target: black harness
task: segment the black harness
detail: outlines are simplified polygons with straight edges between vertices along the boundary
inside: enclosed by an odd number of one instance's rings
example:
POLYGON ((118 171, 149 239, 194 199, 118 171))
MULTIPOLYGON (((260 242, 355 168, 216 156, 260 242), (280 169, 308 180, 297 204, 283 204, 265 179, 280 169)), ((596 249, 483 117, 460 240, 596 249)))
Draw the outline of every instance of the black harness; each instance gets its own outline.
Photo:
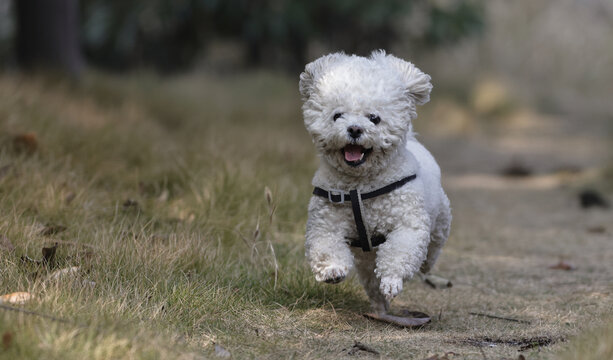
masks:
POLYGON ((357 241, 353 241, 349 244, 354 247, 361 247, 363 251, 371 251, 373 247, 377 246, 385 242, 386 238, 381 235, 376 235, 371 239, 368 235, 364 221, 362 209, 363 208, 362 201, 389 193, 401 187, 407 183, 415 179, 417 175, 412 175, 378 189, 367 193, 360 193, 358 189, 351 190, 347 193, 342 190, 333 189, 327 190, 318 187, 314 187, 313 194, 319 196, 326 198, 332 203, 339 204, 347 202, 351 202, 351 204, 357 231, 359 237, 357 241))

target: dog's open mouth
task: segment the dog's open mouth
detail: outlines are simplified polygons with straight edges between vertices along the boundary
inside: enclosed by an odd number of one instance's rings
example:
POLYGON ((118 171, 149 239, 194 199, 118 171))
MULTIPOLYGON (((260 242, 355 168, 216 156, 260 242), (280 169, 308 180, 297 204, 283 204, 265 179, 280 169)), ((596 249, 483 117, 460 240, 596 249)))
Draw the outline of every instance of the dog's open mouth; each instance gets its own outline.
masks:
POLYGON ((356 166, 360 165, 365 162, 368 156, 372 152, 372 148, 368 149, 364 148, 365 147, 358 145, 350 144, 341 149, 344 159, 347 164, 351 166, 356 166))

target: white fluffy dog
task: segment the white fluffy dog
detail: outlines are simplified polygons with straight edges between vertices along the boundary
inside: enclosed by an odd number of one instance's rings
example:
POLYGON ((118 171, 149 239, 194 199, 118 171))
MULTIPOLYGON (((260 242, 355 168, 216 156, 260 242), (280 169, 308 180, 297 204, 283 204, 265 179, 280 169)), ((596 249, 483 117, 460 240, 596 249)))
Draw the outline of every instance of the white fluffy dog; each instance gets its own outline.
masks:
POLYGON ((432 87, 429 76, 410 63, 381 51, 374 51, 369 58, 339 53, 326 55, 308 64, 300 77, 300 91, 304 101, 303 109, 304 121, 321 158, 321 163, 313 178, 313 184, 316 188, 309 204, 309 214, 306 232, 306 255, 317 280, 332 283, 342 281, 355 266, 376 314, 386 314, 391 300, 401 292, 404 281, 420 271, 425 274, 432 268, 449 234, 451 219, 449 201, 441 186, 439 167, 430 153, 415 139, 411 123, 416 117, 416 106, 428 102, 432 87))

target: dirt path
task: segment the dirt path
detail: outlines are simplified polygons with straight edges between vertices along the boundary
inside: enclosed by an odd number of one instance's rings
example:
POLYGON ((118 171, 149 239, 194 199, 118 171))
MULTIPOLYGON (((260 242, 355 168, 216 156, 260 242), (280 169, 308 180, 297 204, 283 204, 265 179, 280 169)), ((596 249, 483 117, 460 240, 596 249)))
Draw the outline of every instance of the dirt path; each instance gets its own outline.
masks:
MULTIPOLYGON (((610 263, 613 251, 610 223, 611 213, 603 211, 584 211, 579 208, 575 192, 569 189, 535 190, 518 188, 484 189, 455 186, 450 179, 449 192, 454 205, 455 225, 453 235, 439 264, 440 273, 453 279, 455 287, 435 303, 447 314, 437 326, 462 343, 472 345, 475 340, 486 342, 524 340, 544 337, 552 340, 564 338, 578 329, 588 327, 604 313, 611 310, 613 300, 611 283, 612 269, 610 263), (488 314, 518 319, 529 323, 519 323, 466 315, 471 312, 488 314), (571 271, 550 269, 561 260, 577 268, 571 271), (463 335, 463 331, 471 331, 470 336, 463 335)), ((486 347, 486 353, 501 355, 501 345, 486 347)))
POLYGON ((520 353, 529 358, 552 358, 564 341, 577 332, 595 326, 613 310, 613 265, 613 210, 597 208, 584 209, 580 206, 578 193, 597 178, 591 169, 603 163, 607 155, 603 150, 610 146, 606 134, 595 130, 576 135, 564 133, 564 126, 531 135, 532 147, 521 148, 530 141, 522 137, 522 132, 486 139, 482 137, 447 139, 424 136, 424 140, 439 159, 444 172, 444 185, 451 200, 454 217, 452 235, 434 272, 453 280, 452 289, 434 291, 414 282, 396 302, 396 306, 405 306, 432 313, 436 319, 429 329, 413 334, 405 345, 415 349, 416 358, 453 352, 460 358, 497 359, 502 357, 516 359, 520 353), (521 166, 534 174, 526 177, 504 177, 499 172, 518 159, 521 166), (509 151, 510 144, 519 144, 516 152, 509 151), (563 269, 567 264, 573 269, 563 269))

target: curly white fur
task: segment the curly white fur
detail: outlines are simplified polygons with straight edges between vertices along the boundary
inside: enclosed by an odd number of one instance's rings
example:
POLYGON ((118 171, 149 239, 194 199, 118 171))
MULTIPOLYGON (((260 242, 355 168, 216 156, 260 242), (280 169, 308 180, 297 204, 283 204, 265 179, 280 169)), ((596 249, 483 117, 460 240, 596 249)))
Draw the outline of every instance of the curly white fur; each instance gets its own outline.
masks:
POLYGON ((358 237, 350 204, 335 204, 322 197, 313 196, 310 202, 306 236, 306 255, 317 281, 337 282, 343 279, 355 267, 376 312, 386 312, 390 302, 403 288, 403 280, 410 278, 418 271, 428 272, 434 264, 441 248, 447 239, 451 221, 449 202, 441 186, 439 166, 431 155, 414 137, 411 122, 416 116, 416 106, 428 102, 432 87, 429 76, 410 63, 381 51, 374 51, 369 58, 337 53, 324 56, 307 65, 300 77, 300 91, 304 100, 303 111, 305 125, 322 160, 313 180, 313 185, 325 189, 358 190, 366 192, 380 188, 413 174, 417 174, 417 178, 391 193, 363 201, 363 210, 366 226, 370 235, 378 234, 386 237, 386 241, 369 253, 348 245, 349 240, 358 237), (362 163, 350 163, 344 153, 345 147, 350 144, 361 147, 365 156, 362 163), (351 136, 349 127, 360 128, 360 135, 356 138, 351 136), (381 122, 372 121, 375 115, 381 122))

